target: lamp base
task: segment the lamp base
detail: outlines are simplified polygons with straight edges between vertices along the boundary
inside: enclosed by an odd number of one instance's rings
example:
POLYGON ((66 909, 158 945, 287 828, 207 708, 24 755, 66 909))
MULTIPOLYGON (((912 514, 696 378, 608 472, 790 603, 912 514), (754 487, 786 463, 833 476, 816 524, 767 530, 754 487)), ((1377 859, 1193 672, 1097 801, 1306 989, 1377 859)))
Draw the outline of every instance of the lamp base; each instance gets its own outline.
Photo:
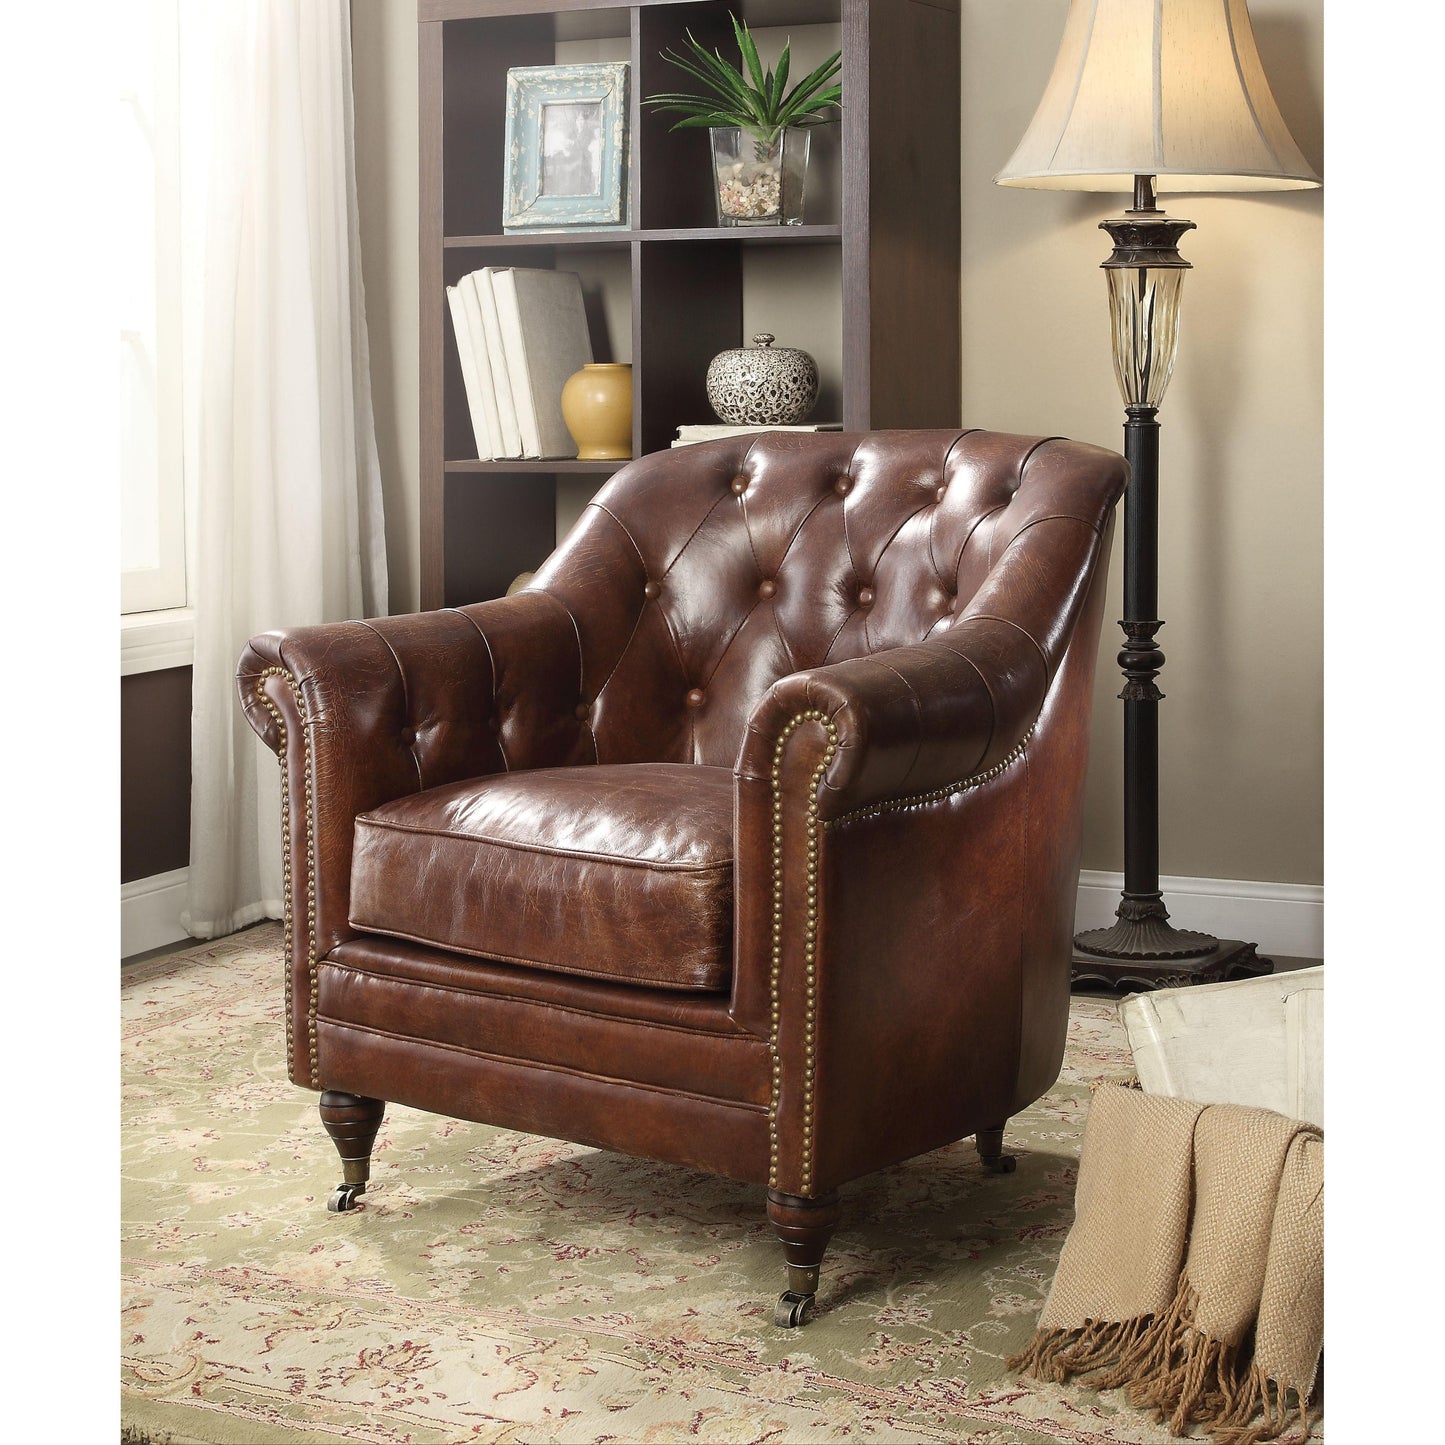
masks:
POLYGON ((1234 940, 1215 940, 1215 946, 1206 953, 1191 957, 1163 957, 1142 955, 1107 957, 1088 952, 1078 944, 1089 935, 1076 936, 1071 968, 1071 986, 1092 985, 1111 989, 1125 987, 1146 991, 1160 988, 1219 982, 1231 978, 1253 977, 1271 973, 1274 967, 1273 960, 1257 955, 1257 944, 1234 940))

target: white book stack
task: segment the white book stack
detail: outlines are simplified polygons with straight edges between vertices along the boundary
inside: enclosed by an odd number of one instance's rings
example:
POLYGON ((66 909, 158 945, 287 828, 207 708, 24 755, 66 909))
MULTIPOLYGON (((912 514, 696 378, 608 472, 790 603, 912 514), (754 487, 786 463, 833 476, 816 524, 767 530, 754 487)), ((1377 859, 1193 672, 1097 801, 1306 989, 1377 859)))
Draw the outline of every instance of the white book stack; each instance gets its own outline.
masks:
POLYGON ((768 432, 805 432, 842 431, 841 423, 820 423, 772 426, 762 425, 732 425, 720 424, 690 424, 679 426, 676 439, 671 443, 672 448, 706 441, 741 435, 753 435, 768 432))
POLYGON ((483 345, 490 359, 499 419, 502 449, 497 453, 497 458, 519 458, 524 455, 497 313, 492 277, 496 268, 486 267, 467 276, 475 289, 483 324, 483 345))
POLYGON ((576 456, 576 446, 562 419, 560 397, 565 380, 593 359, 580 279, 574 272, 485 267, 464 276, 446 291, 479 459, 568 458, 576 456))

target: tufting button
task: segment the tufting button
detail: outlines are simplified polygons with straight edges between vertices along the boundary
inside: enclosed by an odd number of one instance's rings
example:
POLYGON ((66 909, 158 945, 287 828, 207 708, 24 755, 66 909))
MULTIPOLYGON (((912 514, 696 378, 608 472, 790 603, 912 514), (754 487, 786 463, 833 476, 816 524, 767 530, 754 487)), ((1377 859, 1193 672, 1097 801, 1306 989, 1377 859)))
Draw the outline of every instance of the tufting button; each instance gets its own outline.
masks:
POLYGON ((863 587, 858 594, 858 604, 862 607, 870 607, 874 600, 874 593, 869 587, 863 587))
POLYGON ((688 706, 695 708, 701 706, 704 700, 704 693, 701 689, 695 688, 688 692, 686 699, 688 706))
POLYGON ((575 708, 575 716, 580 720, 586 720, 590 714, 590 705, 585 701, 580 701, 575 708))
POLYGON ((834 485, 834 489, 838 495, 842 496, 847 494, 851 490, 852 484, 852 479, 846 475, 837 479, 834 485))
POLYGON ((656 599, 660 594, 660 586, 657 582, 649 581, 644 586, 644 594, 647 599, 656 599))
POLYGON ((747 478, 743 476, 736 476, 731 483, 731 490, 734 495, 740 496, 746 491, 748 483, 747 478))
POLYGON ((410 747, 415 743, 416 737, 416 733, 414 729, 410 727, 403 727, 401 734, 401 740, 404 746, 410 747))
POLYGON ((500 716, 493 714, 488 721, 489 730, 494 734, 499 734, 502 729, 502 720, 500 716))
POLYGON ((935 492, 935 499, 937 503, 942 503, 946 495, 946 485, 939 485, 935 492))
POLYGON ((771 599, 775 594, 777 589, 775 581, 770 579, 762 581, 759 587, 759 595, 763 600, 771 599))

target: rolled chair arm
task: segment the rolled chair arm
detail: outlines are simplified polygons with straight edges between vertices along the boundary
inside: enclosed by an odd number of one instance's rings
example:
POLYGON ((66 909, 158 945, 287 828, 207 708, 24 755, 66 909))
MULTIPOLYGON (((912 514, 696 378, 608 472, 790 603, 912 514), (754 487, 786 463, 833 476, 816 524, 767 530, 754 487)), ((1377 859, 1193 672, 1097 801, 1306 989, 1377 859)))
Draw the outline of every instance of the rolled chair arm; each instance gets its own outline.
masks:
POLYGON ((565 607, 544 593, 528 592, 459 609, 269 632, 251 640, 238 663, 237 686, 242 706, 255 731, 283 761, 287 811, 296 830, 289 856, 295 866, 298 847, 306 851, 315 910, 315 946, 322 955, 351 933, 347 921, 354 818, 359 814, 408 793, 498 771, 590 760, 592 746, 577 712, 580 666, 576 629, 565 607))
POLYGON ((828 760, 819 782, 818 817, 825 822, 868 806, 926 794, 969 780, 1006 761, 1028 734, 1042 706, 1050 678, 1045 657, 1029 635, 1014 624, 994 617, 966 618, 950 630, 927 641, 791 675, 775 685, 751 717, 738 768, 740 778, 770 779, 790 729, 798 718, 820 722, 829 736, 828 760))
POLYGON ((1106 521, 1047 505, 1012 536, 960 618, 922 642, 793 674, 776 683, 752 714, 739 758, 739 778, 769 778, 780 741, 793 719, 814 714, 825 720, 832 747, 819 785, 818 814, 824 821, 863 807, 954 786, 1000 765, 1024 740, 1036 720, 1071 637, 1102 552, 1106 521))

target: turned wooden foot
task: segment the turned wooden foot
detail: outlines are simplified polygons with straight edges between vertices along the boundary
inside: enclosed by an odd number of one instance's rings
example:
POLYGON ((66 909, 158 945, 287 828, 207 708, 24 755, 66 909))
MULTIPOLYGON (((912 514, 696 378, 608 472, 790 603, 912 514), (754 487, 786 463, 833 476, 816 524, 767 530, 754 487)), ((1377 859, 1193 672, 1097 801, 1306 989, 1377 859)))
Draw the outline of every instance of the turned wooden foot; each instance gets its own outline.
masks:
POLYGON ((327 1207, 330 1212, 347 1212, 356 1208, 357 1197, 364 1192, 369 1179, 371 1150, 384 1116, 385 1105, 383 1101, 338 1091, 327 1091, 321 1095, 319 1109, 323 1124, 335 1144, 343 1165, 343 1181, 329 1197, 327 1207))
POLYGON ((1002 1152, 1004 1124, 996 1127, 978 1130, 975 1135, 975 1143, 983 1167, 989 1172, 997 1174, 1005 1174, 1014 1172, 1017 1162, 1016 1157, 1002 1152))
POLYGON ((774 1323, 783 1328, 791 1328, 804 1324, 814 1302, 819 1280, 821 1262, 838 1221, 839 1209, 837 1190, 811 1199, 769 1190, 767 1200, 767 1215, 784 1247, 788 1273, 788 1288, 780 1297, 775 1307, 774 1323))

